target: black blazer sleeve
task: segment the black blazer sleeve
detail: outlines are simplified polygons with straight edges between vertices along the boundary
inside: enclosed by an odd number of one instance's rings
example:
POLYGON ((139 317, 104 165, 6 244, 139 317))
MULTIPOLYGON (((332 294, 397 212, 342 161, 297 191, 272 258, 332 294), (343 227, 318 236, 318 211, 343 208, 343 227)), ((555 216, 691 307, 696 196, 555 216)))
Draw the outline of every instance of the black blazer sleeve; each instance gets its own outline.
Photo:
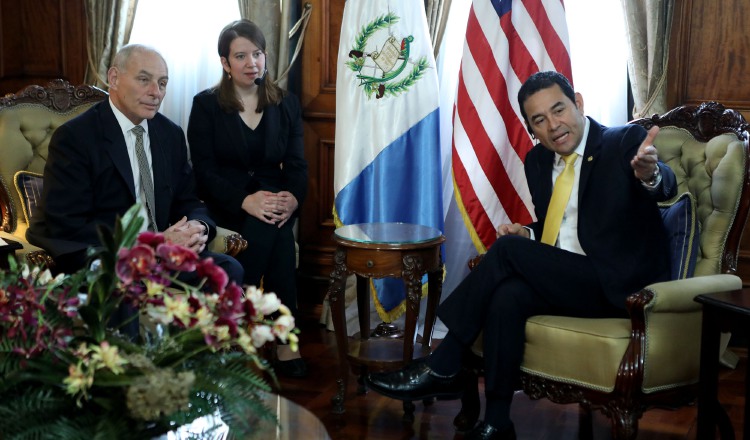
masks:
POLYGON ((300 104, 296 96, 288 94, 281 103, 282 118, 281 119, 281 137, 286 131, 286 145, 282 162, 282 175, 283 181, 282 188, 292 193, 298 201, 299 206, 302 205, 306 195, 308 178, 308 174, 307 163, 304 157, 303 127, 300 104))
MULTIPOLYGON (((44 174, 44 182, 41 198, 41 208, 33 218, 26 236, 30 242, 47 250, 53 257, 82 250, 98 242, 97 224, 107 224, 108 216, 98 214, 94 205, 94 194, 92 181, 101 180, 104 176, 94 171, 94 163, 96 159, 91 157, 88 148, 89 143, 67 125, 62 125, 56 130, 51 139, 44 174)), ((119 197, 116 193, 111 196, 119 197)))

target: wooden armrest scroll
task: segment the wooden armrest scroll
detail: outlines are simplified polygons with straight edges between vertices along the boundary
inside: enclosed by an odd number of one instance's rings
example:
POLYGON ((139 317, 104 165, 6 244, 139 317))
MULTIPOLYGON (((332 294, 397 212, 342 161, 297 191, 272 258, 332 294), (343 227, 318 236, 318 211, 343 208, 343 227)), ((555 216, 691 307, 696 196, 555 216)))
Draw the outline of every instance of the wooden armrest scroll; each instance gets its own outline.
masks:
POLYGON ((35 266, 52 269, 55 267, 55 263, 52 257, 44 251, 33 251, 26 254, 26 262, 31 266, 35 266))
POLYGON ((469 269, 472 270, 479 264, 482 259, 484 255, 485 254, 480 254, 469 260, 467 264, 468 264, 469 269))
POLYGON ((231 256, 235 256, 246 249, 248 245, 248 243, 239 233, 235 233, 230 235, 225 238, 226 254, 231 256))

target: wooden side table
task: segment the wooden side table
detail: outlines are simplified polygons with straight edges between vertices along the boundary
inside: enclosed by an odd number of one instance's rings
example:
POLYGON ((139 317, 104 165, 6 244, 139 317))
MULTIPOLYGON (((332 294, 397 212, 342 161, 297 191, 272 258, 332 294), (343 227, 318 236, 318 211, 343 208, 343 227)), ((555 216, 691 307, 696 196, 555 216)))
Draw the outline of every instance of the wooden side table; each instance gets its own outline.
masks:
POLYGON ((10 255, 14 255, 16 250, 22 249, 22 245, 18 242, 4 238, 2 239, 8 244, 4 245, 0 245, 0 270, 5 270, 9 269, 9 263, 8 258, 10 255))
MULTIPOLYGON (((344 413, 344 399, 347 391, 349 367, 360 377, 360 391, 364 392, 361 376, 368 371, 385 371, 401 367, 415 359, 429 355, 436 312, 442 289, 442 261, 440 247, 445 239, 440 230, 431 227, 402 223, 368 223, 343 226, 335 230, 333 239, 338 244, 334 257, 334 269, 331 275, 328 294, 336 336, 340 366, 340 375, 337 394, 332 398, 333 412, 339 414, 344 413), (383 338, 370 338, 369 307, 369 278, 382 278, 386 277, 402 278, 406 286, 406 319, 403 339, 383 338), (348 337, 345 316, 344 293, 347 276, 353 272, 357 277, 357 298, 360 332, 352 338, 348 337), (416 327, 422 290, 422 278, 425 273, 428 277, 428 294, 423 339, 415 351, 416 327)), ((410 409, 413 418, 413 403, 405 402, 407 417, 410 409)))
MULTIPOLYGON (((719 365, 720 333, 726 330, 726 325, 747 328, 750 323, 750 289, 744 289, 726 292, 698 295, 695 300, 703 305, 703 317, 702 321, 699 388, 697 424, 697 439, 715 439, 715 430, 718 425, 721 439, 735 439, 734 430, 727 414, 717 398, 719 365)), ((750 393, 750 370, 746 371, 744 420, 743 439, 750 440, 750 406, 748 400, 750 393)))

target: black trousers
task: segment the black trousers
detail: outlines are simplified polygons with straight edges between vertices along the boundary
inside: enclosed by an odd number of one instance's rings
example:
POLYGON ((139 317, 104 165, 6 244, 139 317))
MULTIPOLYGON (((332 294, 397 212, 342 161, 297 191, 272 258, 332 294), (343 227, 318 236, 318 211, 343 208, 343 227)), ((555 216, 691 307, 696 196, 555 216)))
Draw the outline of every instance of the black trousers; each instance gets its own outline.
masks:
POLYGON ((438 315, 452 334, 468 348, 482 331, 485 371, 485 394, 488 399, 511 399, 517 382, 524 349, 526 320, 531 316, 541 314, 583 317, 627 317, 624 297, 621 305, 614 305, 606 298, 589 258, 532 240, 516 236, 503 236, 493 244, 478 266, 462 281, 438 309, 438 315))
POLYGON ((246 213, 240 225, 232 225, 231 229, 239 232, 248 242, 247 249, 235 256, 244 269, 244 281, 246 285, 260 286, 262 280, 264 291, 275 293, 284 304, 289 308, 293 316, 297 315, 296 257, 295 241, 293 233, 294 218, 290 219, 282 228, 262 222, 246 213))

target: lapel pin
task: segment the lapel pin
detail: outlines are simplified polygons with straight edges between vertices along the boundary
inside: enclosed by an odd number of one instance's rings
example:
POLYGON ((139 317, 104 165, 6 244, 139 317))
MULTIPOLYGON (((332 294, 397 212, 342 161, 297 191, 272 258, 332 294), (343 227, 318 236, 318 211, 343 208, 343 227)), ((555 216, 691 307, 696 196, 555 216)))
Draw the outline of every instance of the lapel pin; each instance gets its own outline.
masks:
POLYGON ((589 162, 593 161, 593 156, 589 156, 587 160, 589 162))

